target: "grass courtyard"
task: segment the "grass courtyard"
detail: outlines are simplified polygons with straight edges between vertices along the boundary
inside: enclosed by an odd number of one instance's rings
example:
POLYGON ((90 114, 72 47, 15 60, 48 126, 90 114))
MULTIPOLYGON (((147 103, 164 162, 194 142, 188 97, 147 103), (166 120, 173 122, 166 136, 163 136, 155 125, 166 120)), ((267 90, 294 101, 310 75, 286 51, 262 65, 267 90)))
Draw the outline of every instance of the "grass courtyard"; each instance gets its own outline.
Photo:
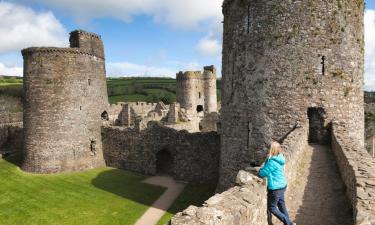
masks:
MULTIPOLYGON (((83 172, 55 175, 36 175, 23 172, 17 165, 19 160, 13 159, 6 161, 0 159, 0 225, 7 225, 82 225, 132 225, 166 189, 164 188, 141 183, 145 177, 125 171, 111 168, 104 168, 83 172)), ((200 204, 214 192, 214 185, 196 185, 190 184, 159 223, 164 224, 175 213, 185 208, 191 204, 200 204)))

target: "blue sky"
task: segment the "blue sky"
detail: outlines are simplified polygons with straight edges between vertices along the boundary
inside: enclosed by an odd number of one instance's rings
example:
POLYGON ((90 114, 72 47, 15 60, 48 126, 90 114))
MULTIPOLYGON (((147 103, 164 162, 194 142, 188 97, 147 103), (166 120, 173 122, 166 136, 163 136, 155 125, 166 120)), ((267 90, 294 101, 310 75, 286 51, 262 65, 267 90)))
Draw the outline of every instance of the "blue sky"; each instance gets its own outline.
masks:
MULTIPOLYGON (((95 0, 0 0, 0 32, 7 35, 0 37, 0 74, 15 75, 22 75, 22 58, 20 54, 20 49, 31 46, 68 46, 68 32, 78 28, 101 34, 105 45, 107 69, 107 76, 172 76, 180 70, 200 70, 203 66, 214 64, 221 69, 221 39, 222 29, 221 0, 95 0)), ((375 89, 375 0, 368 0, 366 15, 366 90, 375 89)))

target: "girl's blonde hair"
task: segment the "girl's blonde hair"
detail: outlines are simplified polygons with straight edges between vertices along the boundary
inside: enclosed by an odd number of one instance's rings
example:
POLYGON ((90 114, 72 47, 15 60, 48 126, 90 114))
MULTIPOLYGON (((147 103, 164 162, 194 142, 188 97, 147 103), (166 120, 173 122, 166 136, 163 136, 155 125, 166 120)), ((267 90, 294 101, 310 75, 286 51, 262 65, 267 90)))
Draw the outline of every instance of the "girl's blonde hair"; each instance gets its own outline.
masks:
POLYGON ((269 156, 275 156, 281 153, 282 149, 280 144, 278 142, 274 141, 273 141, 270 148, 269 152, 269 156))

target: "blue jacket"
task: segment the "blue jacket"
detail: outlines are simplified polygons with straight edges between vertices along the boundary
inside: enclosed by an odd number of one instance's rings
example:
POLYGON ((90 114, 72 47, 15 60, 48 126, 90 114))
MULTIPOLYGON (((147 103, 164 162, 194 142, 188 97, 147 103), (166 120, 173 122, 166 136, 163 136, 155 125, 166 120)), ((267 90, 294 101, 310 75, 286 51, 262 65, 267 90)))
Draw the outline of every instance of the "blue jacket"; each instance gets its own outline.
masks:
POLYGON ((282 154, 278 154, 280 155, 270 157, 265 163, 263 167, 261 168, 259 172, 259 176, 263 178, 267 176, 267 188, 270 190, 276 190, 285 188, 287 185, 286 179, 284 173, 285 158, 282 154))

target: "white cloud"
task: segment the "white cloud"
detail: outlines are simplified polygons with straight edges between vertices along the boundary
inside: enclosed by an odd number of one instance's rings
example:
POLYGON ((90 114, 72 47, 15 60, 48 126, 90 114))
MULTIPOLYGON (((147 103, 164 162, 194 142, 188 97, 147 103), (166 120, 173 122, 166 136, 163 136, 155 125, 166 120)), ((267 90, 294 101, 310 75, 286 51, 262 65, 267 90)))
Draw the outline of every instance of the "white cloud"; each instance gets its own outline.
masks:
POLYGON ((199 63, 195 61, 187 63, 175 61, 171 62, 167 62, 168 66, 151 66, 133 63, 131 62, 113 62, 107 63, 107 77, 132 76, 158 77, 170 77, 175 78, 176 74, 180 71, 198 71, 204 69, 199 63))
MULTIPOLYGON (((107 17, 116 18, 127 22, 131 21, 134 16, 141 15, 148 15, 152 17, 154 21, 168 24, 178 28, 192 28, 197 26, 201 23, 214 18, 221 18, 221 8, 222 0, 104 0, 63 0, 30 0, 33 2, 38 2, 63 9, 71 13, 76 19, 83 21, 95 18, 107 17)), ((16 1, 26 3, 31 1, 29 0, 13 0, 16 1)))
POLYGON ((375 89, 375 10, 366 10, 365 15, 365 69, 365 89, 374 91, 375 89))
POLYGON ((212 57, 216 57, 221 54, 222 45, 221 44, 219 41, 219 39, 214 38, 207 36, 209 37, 203 37, 205 38, 201 39, 196 47, 197 52, 203 56, 212 57))
POLYGON ((22 76, 23 74, 23 68, 19 66, 12 64, 8 64, 0 63, 0 75, 5 75, 18 76, 22 76))
POLYGON ((29 8, 23 6, 2 1, 0 1, 0 53, 4 53, 10 51, 19 50, 26 47, 35 46, 62 46, 66 44, 66 32, 64 28, 54 16, 52 12, 46 12, 38 13, 29 8))

